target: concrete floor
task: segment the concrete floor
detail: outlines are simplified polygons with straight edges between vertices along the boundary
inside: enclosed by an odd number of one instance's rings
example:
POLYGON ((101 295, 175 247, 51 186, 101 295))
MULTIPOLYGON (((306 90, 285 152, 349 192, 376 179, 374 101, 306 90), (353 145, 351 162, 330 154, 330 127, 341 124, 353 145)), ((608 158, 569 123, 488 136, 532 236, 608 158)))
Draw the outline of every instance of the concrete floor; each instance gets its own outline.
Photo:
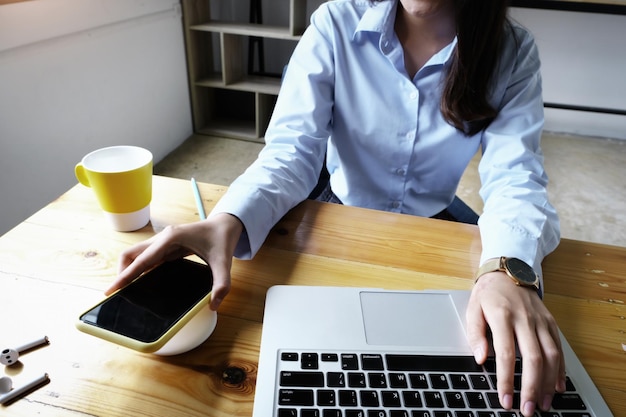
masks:
MULTIPOLYGON (((558 210, 561 220, 562 237, 626 247, 626 141, 571 136, 546 133, 543 140, 546 170, 550 178, 549 193, 552 202, 558 210)), ((258 143, 198 135, 194 135, 154 167, 155 174, 187 179, 193 176, 199 181, 223 185, 228 185, 254 160, 263 145, 258 143)), ((482 201, 478 194, 480 183, 476 172, 479 158, 478 154, 468 167, 459 186, 457 194, 479 213, 482 209, 482 201)))

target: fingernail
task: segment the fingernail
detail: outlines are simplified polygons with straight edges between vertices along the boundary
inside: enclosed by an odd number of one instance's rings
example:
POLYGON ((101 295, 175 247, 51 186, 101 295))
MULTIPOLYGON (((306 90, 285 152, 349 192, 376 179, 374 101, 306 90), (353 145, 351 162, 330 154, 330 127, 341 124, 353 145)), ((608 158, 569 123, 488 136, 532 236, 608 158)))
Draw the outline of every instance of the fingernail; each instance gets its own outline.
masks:
POLYGON ((527 401, 524 405, 523 410, 522 410, 524 415, 526 416, 530 416, 534 413, 535 409, 535 403, 530 401, 527 401))
POLYGON ((505 394, 502 399, 502 404, 501 404, 503 408, 507 409, 507 410, 512 408, 513 402, 512 395, 508 394, 505 394))
POLYGON ((544 397, 541 408, 542 408, 542 410, 546 411, 550 409, 552 401, 552 395, 546 394, 544 397))
POLYGON ((478 362, 482 360, 483 356, 483 349, 480 347, 479 347, 475 349, 473 353, 474 353, 475 360, 478 362))

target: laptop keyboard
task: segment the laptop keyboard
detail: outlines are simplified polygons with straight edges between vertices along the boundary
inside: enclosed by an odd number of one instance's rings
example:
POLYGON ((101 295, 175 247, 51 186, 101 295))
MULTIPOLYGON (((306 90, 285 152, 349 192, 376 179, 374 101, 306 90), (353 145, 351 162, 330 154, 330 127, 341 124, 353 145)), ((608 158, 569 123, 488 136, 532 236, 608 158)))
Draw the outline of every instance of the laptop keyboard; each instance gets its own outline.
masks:
MULTIPOLYGON (((284 351, 279 353, 279 366, 276 417, 522 417, 521 412, 505 410, 500 406, 496 389, 495 361, 492 357, 482 366, 477 365, 471 356, 432 356, 401 354, 355 353, 343 352, 333 353, 284 351)), ((555 394, 550 412, 537 412, 536 417, 593 417, 571 380, 567 378, 567 392, 555 394)), ((519 410, 519 393, 521 377, 521 361, 516 362, 514 410, 519 410)))

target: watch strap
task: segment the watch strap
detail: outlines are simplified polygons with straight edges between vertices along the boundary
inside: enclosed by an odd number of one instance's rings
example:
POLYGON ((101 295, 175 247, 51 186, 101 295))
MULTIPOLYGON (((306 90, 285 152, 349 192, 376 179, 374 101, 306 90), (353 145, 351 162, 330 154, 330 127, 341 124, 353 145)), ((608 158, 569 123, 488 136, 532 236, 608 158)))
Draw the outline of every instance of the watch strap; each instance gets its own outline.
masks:
POLYGON ((521 286, 532 288, 539 290, 539 281, 537 277, 534 284, 525 283, 511 274, 507 269, 507 257, 503 256, 497 258, 492 258, 488 260, 482 265, 479 268, 475 276, 475 284, 481 276, 487 273, 497 271, 501 271, 506 272, 509 277, 516 285, 521 286))
POLYGON ((476 283, 480 277, 485 274, 490 272, 499 271, 505 271, 504 264, 503 266, 504 257, 497 258, 491 258, 481 265, 476 273, 475 278, 476 283))

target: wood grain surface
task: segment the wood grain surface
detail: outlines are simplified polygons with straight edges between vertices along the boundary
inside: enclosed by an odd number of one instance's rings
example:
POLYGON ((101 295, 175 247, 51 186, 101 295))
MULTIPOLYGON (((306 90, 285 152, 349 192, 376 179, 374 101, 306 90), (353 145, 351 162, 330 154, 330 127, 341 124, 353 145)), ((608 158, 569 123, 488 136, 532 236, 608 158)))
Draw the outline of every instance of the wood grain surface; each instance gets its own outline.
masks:
MULTIPOLYGON (((198 217, 189 181, 155 176, 151 223, 140 231, 127 234, 109 230, 89 188, 78 185, 0 238, 0 346, 11 346, 48 334, 50 345, 25 354, 18 366, 5 368, 4 374, 12 377, 16 386, 46 371, 52 382, 21 400, 0 409, 1 416, 251 416, 255 385, 265 292, 274 284, 359 286, 395 289, 470 288, 480 253, 480 238, 476 227, 435 220, 308 201, 296 207, 275 226, 257 256, 251 261, 235 260, 232 271, 233 287, 218 314, 218 325, 212 336, 196 350, 170 358, 138 353, 78 332, 73 325, 80 313, 103 297, 102 292, 116 275, 118 254, 131 244, 145 239, 169 225, 197 221, 198 217)), ((616 416, 626 416, 626 249, 564 239, 557 250, 544 261, 545 301, 572 346, 616 416)), ((227 188, 199 183, 207 213, 227 188)))

